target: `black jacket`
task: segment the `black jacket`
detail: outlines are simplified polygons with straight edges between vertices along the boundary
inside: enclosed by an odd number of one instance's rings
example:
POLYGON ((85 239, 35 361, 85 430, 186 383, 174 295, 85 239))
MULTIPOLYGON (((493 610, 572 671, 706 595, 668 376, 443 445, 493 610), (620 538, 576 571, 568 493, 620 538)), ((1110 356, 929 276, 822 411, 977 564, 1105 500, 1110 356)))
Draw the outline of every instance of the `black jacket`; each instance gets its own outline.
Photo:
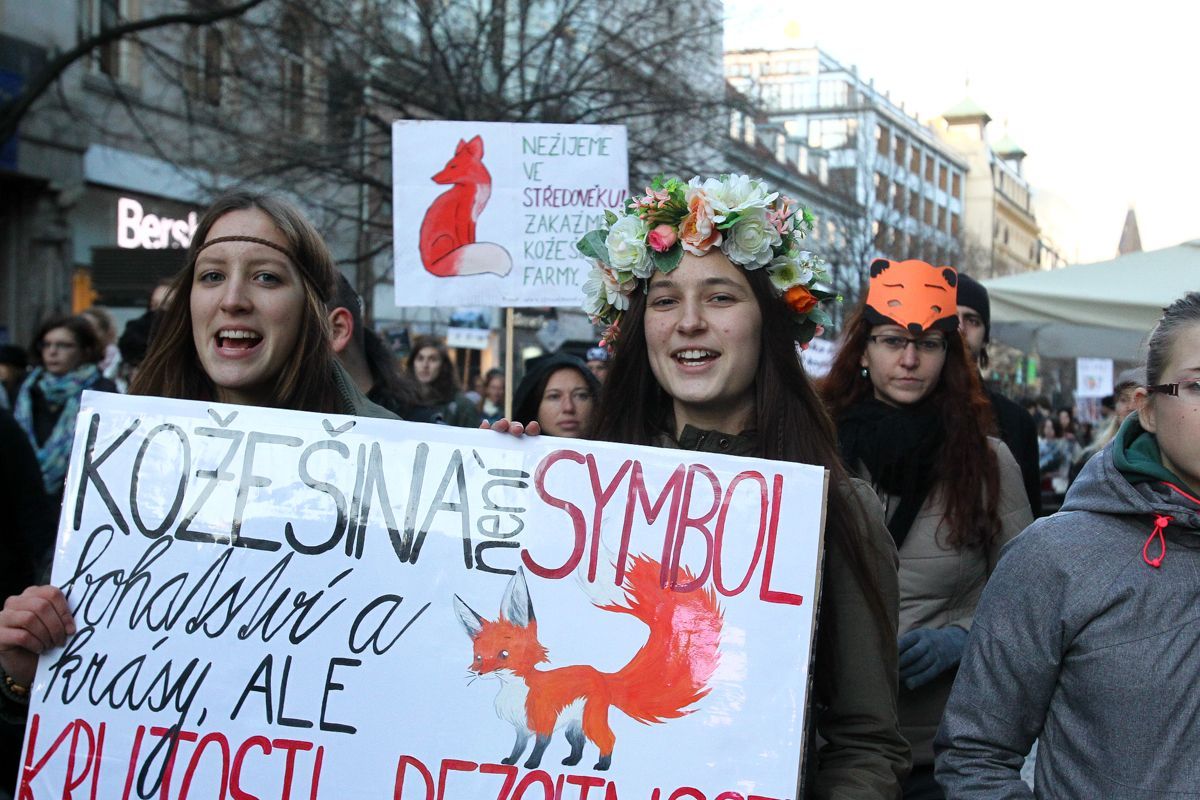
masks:
POLYGON ((999 436, 1008 447, 1021 470, 1025 489, 1034 519, 1041 516, 1041 491, 1037 433, 1035 424, 1031 416, 1017 404, 1006 397, 990 389, 986 389, 996 420, 999 436))

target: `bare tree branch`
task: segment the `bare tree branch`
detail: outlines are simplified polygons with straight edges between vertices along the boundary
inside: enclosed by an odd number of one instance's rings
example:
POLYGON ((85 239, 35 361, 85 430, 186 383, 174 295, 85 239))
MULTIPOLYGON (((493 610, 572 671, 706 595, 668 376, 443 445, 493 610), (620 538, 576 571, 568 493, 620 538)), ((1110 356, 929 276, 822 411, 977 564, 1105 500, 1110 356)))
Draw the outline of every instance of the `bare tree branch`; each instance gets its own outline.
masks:
POLYGON ((69 67, 95 49, 140 32, 173 25, 205 26, 221 20, 238 16, 261 4, 266 0, 247 0, 236 5, 205 12, 177 13, 158 16, 114 26, 82 40, 72 48, 60 54, 48 62, 42 69, 16 97, 0 106, 0 142, 8 140, 15 132, 19 123, 32 105, 69 67))

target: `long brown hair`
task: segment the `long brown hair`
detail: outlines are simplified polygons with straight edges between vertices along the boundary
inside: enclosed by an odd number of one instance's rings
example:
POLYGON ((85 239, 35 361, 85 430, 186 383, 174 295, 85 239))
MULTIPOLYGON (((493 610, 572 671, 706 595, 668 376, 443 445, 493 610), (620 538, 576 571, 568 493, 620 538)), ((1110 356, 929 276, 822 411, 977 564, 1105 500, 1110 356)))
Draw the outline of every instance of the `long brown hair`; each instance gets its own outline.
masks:
POLYGON ((304 296, 303 310, 296 322, 299 327, 297 343, 277 378, 271 407, 326 412, 342 411, 333 379, 334 366, 325 303, 334 290, 335 270, 332 256, 319 233, 297 208, 277 197, 238 192, 219 197, 203 214, 190 245, 186 266, 171 280, 171 302, 164 307, 162 319, 140 369, 130 389, 130 393, 196 400, 216 400, 216 387, 202 367, 194 344, 190 304, 194 266, 199 250, 215 222, 230 211, 257 209, 267 215, 284 237, 301 277, 304 296))
MULTIPOLYGON (((999 470, 997 460, 986 439, 995 430, 992 410, 960 333, 946 332, 947 345, 946 358, 937 384, 929 396, 944 426, 945 435, 937 459, 937 477, 946 502, 945 521, 949 523, 947 541, 954 547, 987 547, 999 533, 999 470)), ((871 379, 861 376, 861 362, 873 325, 864 315, 865 307, 862 303, 851 317, 843 333, 842 344, 820 388, 834 420, 839 420, 850 408, 875 395, 871 379)))
POLYGON ((424 335, 415 338, 406 362, 409 373, 415 377, 414 364, 417 356, 421 350, 431 348, 437 351, 442 359, 438 373, 430 384, 420 384, 420 390, 425 402, 442 404, 452 402, 460 390, 460 386, 455 370, 455 366, 443 341, 433 336, 424 335))
MULTIPOLYGON (((756 456, 776 460, 819 465, 830 471, 830 487, 826 518, 826 541, 829 545, 828 558, 844 559, 853 574, 881 631, 884 645, 894 647, 897 622, 871 572, 865 518, 852 499, 848 477, 838 454, 834 424, 800 363, 792 336, 788 310, 774 293, 766 270, 744 271, 762 315, 760 354, 755 383, 755 427, 758 444, 756 456)), ((591 439, 653 446, 670 424, 674 404, 652 373, 643 325, 646 308, 646 293, 636 290, 621 323, 621 333, 597 411, 591 439)), ((818 681, 827 697, 835 691, 837 671, 853 665, 837 664, 835 649, 828 646, 818 647, 818 681)), ((832 624, 836 614, 822 614, 821 629, 826 636, 837 637, 832 624)), ((836 602, 832 593, 825 593, 821 604, 831 606, 836 602)), ((854 631, 844 631, 840 635, 859 635, 854 631)))

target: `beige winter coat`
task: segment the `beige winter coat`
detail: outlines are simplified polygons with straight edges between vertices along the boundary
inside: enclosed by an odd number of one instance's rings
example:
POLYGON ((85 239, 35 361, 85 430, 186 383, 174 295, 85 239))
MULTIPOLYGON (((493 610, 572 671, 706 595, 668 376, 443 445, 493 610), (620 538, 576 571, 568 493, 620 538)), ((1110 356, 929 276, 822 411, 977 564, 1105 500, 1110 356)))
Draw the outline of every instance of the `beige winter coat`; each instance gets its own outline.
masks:
MULTIPOLYGON (((927 497, 899 551, 899 586, 900 590, 899 635, 920 627, 939 628, 954 625, 970 630, 975 610, 984 586, 995 565, 1002 547, 1032 523, 1032 517, 1020 469, 1007 447, 998 439, 989 437, 989 445, 997 457, 1000 474, 1000 534, 990 549, 955 549, 946 543, 948 529, 943 523, 945 504, 943 493, 937 488, 927 497)), ((901 683, 899 690, 899 715, 902 732, 911 745, 914 765, 931 764, 933 760, 932 743, 957 670, 951 669, 912 692, 901 683)), ((899 497, 879 493, 889 520, 899 503, 899 497)))

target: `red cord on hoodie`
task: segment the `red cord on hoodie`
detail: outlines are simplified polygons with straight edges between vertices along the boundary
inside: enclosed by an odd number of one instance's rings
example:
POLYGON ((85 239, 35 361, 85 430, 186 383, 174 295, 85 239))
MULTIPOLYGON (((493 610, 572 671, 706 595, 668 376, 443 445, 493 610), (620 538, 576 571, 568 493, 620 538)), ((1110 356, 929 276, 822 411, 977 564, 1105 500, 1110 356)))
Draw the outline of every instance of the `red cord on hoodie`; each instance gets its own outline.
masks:
MULTIPOLYGON (((1155 568, 1159 568, 1165 557, 1166 547, 1163 531, 1174 518, 1169 515, 1156 515, 1154 528, 1144 545, 1142 553, 1144 562, 1155 568), (1150 557, 1148 551, 1151 544, 1156 538, 1161 552, 1154 558, 1150 557)), ((1171 483, 1163 481, 1166 486, 1195 503, 1200 504, 1200 500, 1171 483)))
POLYGON ((1156 515, 1153 531, 1144 544, 1142 553, 1144 562, 1155 568, 1159 568, 1165 557, 1166 547, 1163 531, 1174 518, 1168 515, 1156 515), (1157 538, 1160 549, 1159 554, 1153 558, 1149 557, 1148 550, 1151 544, 1157 538))

